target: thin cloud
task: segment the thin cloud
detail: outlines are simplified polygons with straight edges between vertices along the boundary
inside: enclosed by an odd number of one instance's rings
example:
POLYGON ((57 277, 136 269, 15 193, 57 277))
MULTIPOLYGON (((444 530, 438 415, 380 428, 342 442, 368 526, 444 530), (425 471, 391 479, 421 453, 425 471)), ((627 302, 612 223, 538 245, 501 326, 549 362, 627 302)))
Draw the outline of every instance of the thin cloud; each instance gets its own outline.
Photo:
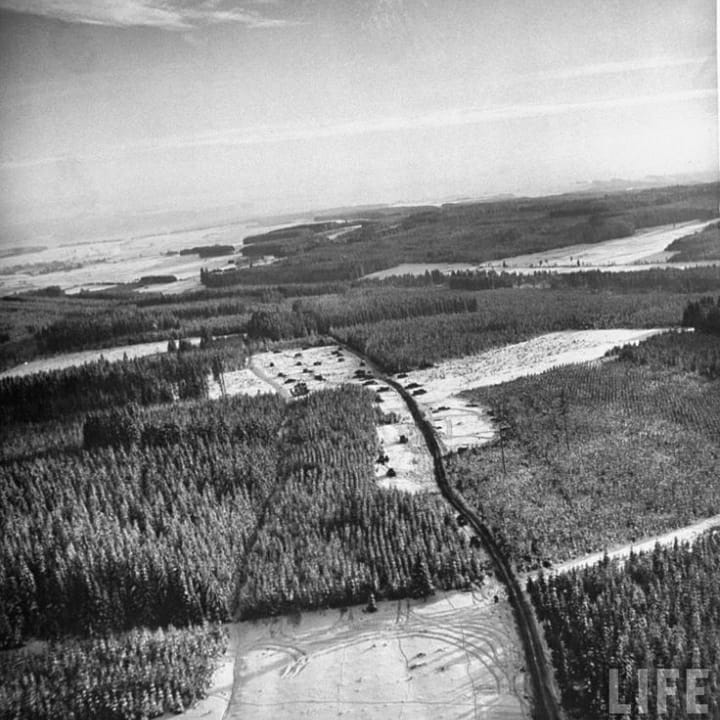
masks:
POLYGON ((219 0, 16 0, 0 0, 0 7, 17 12, 42 16, 75 23, 123 27, 144 26, 179 31, 187 31, 202 25, 226 23, 236 23, 252 28, 267 28, 287 26, 296 23, 258 11, 257 6, 273 7, 275 3, 251 1, 240 7, 227 5, 219 0))
POLYGON ((713 62, 714 58, 706 57, 689 57, 682 58, 660 57, 591 64, 549 71, 541 71, 522 76, 526 79, 568 79, 635 72, 691 66, 698 66, 713 62))
POLYGON ((280 125, 230 129, 219 132, 179 136, 169 136, 158 140, 115 146, 102 153, 84 156, 60 156, 3 162, 0 166, 4 170, 38 167, 74 160, 93 161, 104 161, 140 153, 181 150, 202 147, 228 147, 267 144, 378 133, 452 127, 518 119, 554 116, 584 111, 626 108, 703 100, 717 97, 717 88, 707 88, 652 95, 625 97, 561 104, 522 104, 484 108, 457 108, 414 116, 394 116, 321 125, 305 126, 280 125))

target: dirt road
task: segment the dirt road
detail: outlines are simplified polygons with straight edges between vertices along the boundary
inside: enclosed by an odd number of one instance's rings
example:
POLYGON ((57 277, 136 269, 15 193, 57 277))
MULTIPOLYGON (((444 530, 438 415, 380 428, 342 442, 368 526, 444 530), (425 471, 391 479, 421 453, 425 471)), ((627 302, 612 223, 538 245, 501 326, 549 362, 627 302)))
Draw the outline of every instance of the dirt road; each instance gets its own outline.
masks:
MULTIPOLYGON (((559 702, 554 691, 554 680, 552 670, 547 659, 536 619, 528 600, 509 562, 500 550, 491 532, 478 515, 448 481, 444 465, 441 447, 432 424, 423 414, 414 398, 407 389, 395 380, 384 375, 378 367, 373 367, 378 376, 391 387, 403 398, 424 438, 433 460, 436 480, 442 494, 451 505, 467 519, 469 524, 480 538, 485 548, 495 565, 498 578, 506 588, 510 603, 513 608, 532 684, 535 717, 545 720, 559 720, 563 717, 559 702)), ((363 358, 366 363, 373 366, 369 358, 363 358)))
MULTIPOLYGON (((675 541, 682 542, 692 541, 705 532, 713 528, 720 528, 720 514, 710 517, 680 528, 657 535, 631 542, 602 551, 593 553, 566 561, 543 571, 546 575, 550 573, 557 574, 593 565, 601 561, 606 555, 613 560, 627 558, 631 552, 651 552, 658 543, 662 546, 672 545, 675 541)), ((531 572, 520 577, 525 583, 531 576, 534 580, 539 573, 531 572)))

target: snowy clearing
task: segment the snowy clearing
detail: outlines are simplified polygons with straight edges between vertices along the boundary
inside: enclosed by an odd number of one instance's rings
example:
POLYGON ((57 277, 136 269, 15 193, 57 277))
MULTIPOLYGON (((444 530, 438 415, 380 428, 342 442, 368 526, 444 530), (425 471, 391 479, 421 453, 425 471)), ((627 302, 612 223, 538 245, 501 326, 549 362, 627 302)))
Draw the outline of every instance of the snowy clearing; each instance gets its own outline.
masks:
POLYGON ((403 263, 392 267, 365 275, 362 279, 383 279, 394 276, 413 275, 423 275, 427 272, 437 271, 443 274, 449 274, 453 272, 472 270, 479 268, 480 266, 474 263, 403 263))
POLYGON ((527 341, 498 348, 479 354, 444 361, 431 368, 399 374, 396 379, 417 396, 418 403, 432 420, 442 444, 449 451, 486 442, 494 436, 494 425, 483 409, 475 406, 458 396, 461 392, 475 388, 505 383, 527 375, 538 374, 557 366, 591 361, 602 357, 609 350, 618 345, 639 342, 666 329, 637 330, 633 329, 563 331, 543 335, 527 341))
MULTIPOLYGON (((228 396, 243 394, 252 396, 260 394, 275 392, 275 388, 260 377, 249 368, 244 368, 239 370, 224 372, 224 379, 226 391, 228 396)), ((211 374, 208 384, 208 395, 209 399, 216 399, 222 396, 221 386, 215 381, 211 374)))
POLYGON ((521 268, 534 270, 564 268, 568 271, 593 269, 616 270, 634 270, 643 269, 647 263, 656 266, 666 266, 674 253, 664 251, 674 240, 699 231, 714 221, 696 221, 649 228, 638 231, 633 236, 592 244, 584 244, 507 258, 503 261, 509 271, 521 268))
MULTIPOLYGON (((109 362, 121 360, 125 357, 132 359, 167 352, 168 340, 162 340, 145 343, 119 346, 104 349, 83 351, 34 360, 15 367, 0 373, 0 378, 11 377, 19 377, 42 372, 57 370, 93 362, 103 358, 109 362)), ((199 345, 200 338, 186 338, 192 345, 199 345)))
POLYGON ((470 270, 490 270, 532 274, 540 270, 561 273, 596 270, 623 272, 655 268, 686 268, 699 266, 714 265, 716 261, 676 263, 669 262, 675 252, 664 252, 666 248, 676 239, 695 233, 718 219, 708 221, 699 221, 654 227, 641 230, 631 236, 593 244, 581 244, 534 253, 508 257, 485 263, 405 263, 366 275, 363 279, 381 279, 393 276, 412 275, 421 275, 427 272, 438 271, 444 274, 470 270))
MULTIPOLYGON (((335 345, 303 348, 261 353, 253 355, 247 368, 225 374, 226 389, 228 394, 242 393, 252 395, 267 392, 278 392, 288 398, 293 397, 293 388, 304 382, 308 392, 334 387, 347 383, 361 384, 377 392, 381 400, 379 405, 383 412, 396 415, 397 422, 379 425, 377 429, 382 454, 388 459, 376 463, 376 474, 379 487, 396 488, 411 492, 427 491, 437 492, 431 458, 424 441, 400 395, 386 384, 376 379, 372 371, 356 356, 335 345)), ((219 397, 221 393, 219 385, 210 377, 210 397, 219 397)))
POLYGON ((426 718, 453 720, 470 717, 530 718, 523 653, 517 642, 512 610, 501 588, 489 581, 482 591, 443 593, 425 600, 379 601, 377 613, 367 615, 359 607, 305 613, 238 624, 241 638, 236 662, 234 689, 225 719, 250 718, 276 720, 307 718, 322 720, 340 716, 384 720, 391 717, 426 718))

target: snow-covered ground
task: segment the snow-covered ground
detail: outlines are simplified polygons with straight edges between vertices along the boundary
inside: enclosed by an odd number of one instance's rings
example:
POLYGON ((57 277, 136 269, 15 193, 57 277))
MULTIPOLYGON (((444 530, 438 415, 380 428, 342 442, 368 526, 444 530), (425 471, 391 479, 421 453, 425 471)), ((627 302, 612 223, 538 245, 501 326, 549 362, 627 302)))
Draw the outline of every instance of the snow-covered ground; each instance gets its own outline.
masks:
MULTIPOLYGON (((254 396, 255 395, 275 392, 275 388, 259 376, 249 368, 245 368, 224 373, 225 390, 228 395, 233 395, 242 394, 254 396)), ((209 391, 208 395, 210 399, 216 399, 222 396, 222 391, 220 385, 210 375, 209 382, 209 391)))
POLYGON ((718 219, 708 221, 697 221, 654 227, 641 230, 632 236, 593 244, 581 244, 529 254, 508 257, 480 264, 460 263, 405 263, 366 275, 370 279, 380 279, 398 275, 421 275, 428 271, 436 270, 444 274, 470 270, 491 270, 530 274, 543 270, 561 273, 595 270, 614 272, 635 271, 645 269, 674 267, 681 268, 717 264, 713 261, 678 263, 669 262, 675 253, 664 251, 674 240, 699 231, 718 219))
POLYGON ((527 270, 547 269, 554 270, 564 268, 566 272, 578 270, 578 263, 581 270, 596 268, 606 270, 634 270, 643 269, 646 265, 665 266, 674 253, 664 251, 674 240, 698 232, 714 221, 697 221, 649 228, 638 231, 633 236, 592 244, 584 244, 507 258, 505 262, 508 270, 516 271, 518 267, 527 270))
MULTIPOLYGON (((82 289, 97 290, 118 284, 135 282, 143 276, 156 275, 176 275, 178 282, 147 285, 140 290, 174 294, 201 287, 199 281, 200 268, 206 268, 211 270, 231 267, 229 260, 237 259, 245 236, 259 232, 258 226, 253 224, 230 223, 213 227, 159 233, 151 235, 106 239, 93 242, 81 241, 0 257, 0 292, 5 294, 31 290, 57 285, 70 294, 77 293, 82 289), (236 255, 202 258, 197 255, 179 255, 180 250, 213 244, 232 245, 236 250, 236 255), (66 268, 45 272, 57 262, 66 268)), ((253 260, 254 265, 273 263, 275 258, 253 260)), ((262 227, 262 232, 285 226, 262 227)))
POLYGON ((376 720, 391 718, 430 718, 441 720, 458 720, 471 717, 517 719, 530 718, 530 704, 522 650, 517 637, 512 610, 502 589, 489 579, 478 592, 442 593, 425 601, 409 600, 378 602, 378 612, 369 615, 357 607, 338 610, 320 611, 237 624, 238 642, 234 687, 224 720, 252 718, 259 720, 334 719, 340 716, 376 720))
POLYGON ((417 395, 417 401, 433 421, 439 437, 448 451, 482 443, 492 438, 494 432, 493 423, 482 408, 473 406, 458 395, 465 390, 508 382, 523 376, 541 373, 556 366, 591 361, 599 358, 615 346, 637 342, 666 330, 609 329, 599 330, 564 331, 542 335, 528 341, 509 345, 474 355, 444 361, 429 369, 413 371, 395 377, 417 395))
MULTIPOLYGON (((39 372, 63 369, 68 367, 77 366, 103 358, 110 362, 120 360, 126 356, 130 359, 167 352, 168 340, 152 342, 118 346, 99 350, 91 350, 72 353, 66 353, 61 355, 30 361, 0 373, 0 378, 31 375, 39 372)), ((187 338, 194 346, 199 344, 201 338, 187 338)))

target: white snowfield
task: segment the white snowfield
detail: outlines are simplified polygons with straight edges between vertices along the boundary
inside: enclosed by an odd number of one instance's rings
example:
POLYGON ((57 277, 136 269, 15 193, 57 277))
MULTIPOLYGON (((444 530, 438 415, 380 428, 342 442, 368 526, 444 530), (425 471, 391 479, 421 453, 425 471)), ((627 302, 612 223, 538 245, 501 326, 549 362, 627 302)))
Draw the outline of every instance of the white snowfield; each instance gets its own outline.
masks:
MULTIPOLYGON (((168 340, 162 340, 145 343, 117 346, 110 348, 69 353, 30 361, 0 373, 0 378, 25 376, 47 371, 58 370, 81 365, 96 361, 102 358, 110 362, 121 360, 125 357, 132 359, 167 352, 168 340)), ((199 345, 200 338, 186 338, 192 345, 199 345)))
POLYGON ((683 268, 717 264, 713 261, 676 263, 670 262, 675 252, 667 252, 666 248, 676 239, 699 232, 712 222, 717 222, 717 218, 709 221, 697 221, 654 227, 641 230, 631 236, 592 244, 580 244, 534 253, 507 257, 490 262, 477 264, 465 263, 405 263, 366 275, 366 279, 380 279, 393 276, 419 275, 436 270, 446 275, 454 271, 481 270, 491 270, 530 274, 545 270, 557 273, 597 270, 613 272, 624 272, 655 268, 683 268))
POLYGON ((565 331, 545 334, 524 342, 505 346, 474 355, 443 361, 428 369, 409 372, 406 377, 399 380, 406 386, 413 385, 411 392, 425 392, 417 397, 417 401, 433 421, 440 439, 448 451, 486 442, 494 436, 494 424, 482 408, 472 406, 457 394, 467 390, 509 382, 521 377, 540 373, 558 366, 592 361, 602 357, 615 346, 638 342, 666 330, 657 328, 648 330, 623 329, 565 331))

